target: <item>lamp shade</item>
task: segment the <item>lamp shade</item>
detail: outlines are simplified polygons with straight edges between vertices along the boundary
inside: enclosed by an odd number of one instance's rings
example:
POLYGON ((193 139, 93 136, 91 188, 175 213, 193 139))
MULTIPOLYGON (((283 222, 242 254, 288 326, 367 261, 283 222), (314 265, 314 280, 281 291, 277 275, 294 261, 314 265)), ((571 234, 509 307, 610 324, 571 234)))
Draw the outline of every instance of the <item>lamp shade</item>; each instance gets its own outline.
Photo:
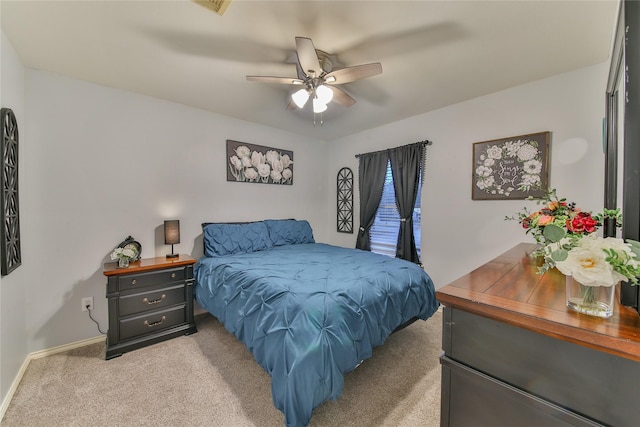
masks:
POLYGON ((325 85, 321 85, 316 88, 316 93, 317 97, 323 104, 327 104, 332 100, 333 96, 333 91, 327 86, 325 85))
POLYGON ((309 93, 308 93, 307 89, 301 89, 296 92, 292 94, 292 98, 295 104, 300 108, 304 107, 309 97, 309 93))
POLYGON ((168 220, 164 222, 164 232, 165 244, 176 244, 180 243, 180 225, 179 220, 168 220))
POLYGON ((327 105, 317 98, 313 98, 313 112, 315 113, 319 113, 323 112, 327 110, 327 105))

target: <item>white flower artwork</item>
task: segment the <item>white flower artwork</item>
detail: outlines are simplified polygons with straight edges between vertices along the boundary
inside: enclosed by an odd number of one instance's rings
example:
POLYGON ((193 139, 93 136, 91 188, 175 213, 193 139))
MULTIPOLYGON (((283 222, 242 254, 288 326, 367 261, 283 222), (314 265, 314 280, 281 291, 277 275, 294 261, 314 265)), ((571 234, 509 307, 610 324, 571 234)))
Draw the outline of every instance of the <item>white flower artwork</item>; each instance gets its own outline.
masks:
POLYGON ((291 151, 240 142, 231 140, 227 140, 227 181, 274 184, 289 185, 293 185, 293 152, 291 151))
POLYGON ((550 132, 539 133, 482 142, 473 144, 473 158, 474 166, 473 170, 472 199, 476 200, 497 199, 524 199, 530 196, 538 197, 546 191, 548 179, 548 172, 547 168, 550 132))

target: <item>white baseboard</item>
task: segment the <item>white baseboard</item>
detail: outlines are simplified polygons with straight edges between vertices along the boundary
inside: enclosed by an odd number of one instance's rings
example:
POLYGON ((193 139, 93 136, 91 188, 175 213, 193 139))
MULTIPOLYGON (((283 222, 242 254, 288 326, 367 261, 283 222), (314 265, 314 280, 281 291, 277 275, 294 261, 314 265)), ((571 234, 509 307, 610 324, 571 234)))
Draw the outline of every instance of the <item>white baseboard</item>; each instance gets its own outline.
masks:
POLYGON ((37 359, 88 345, 104 342, 106 336, 99 336, 87 339, 68 344, 46 349, 31 353, 26 357, 17 374, 0 407, 0 422, 2 421, 13 397, 31 361, 37 359))

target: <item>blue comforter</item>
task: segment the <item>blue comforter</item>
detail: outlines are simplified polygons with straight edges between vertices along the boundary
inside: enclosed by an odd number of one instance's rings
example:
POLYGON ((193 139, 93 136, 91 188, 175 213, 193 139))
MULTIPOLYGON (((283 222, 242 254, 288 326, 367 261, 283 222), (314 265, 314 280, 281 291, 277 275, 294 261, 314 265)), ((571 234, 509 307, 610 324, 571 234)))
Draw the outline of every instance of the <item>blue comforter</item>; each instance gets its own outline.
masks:
POLYGON ((275 406, 284 413, 287 426, 303 426, 308 424, 313 409, 325 401, 340 396, 343 388, 344 374, 372 355, 372 348, 382 344, 397 327, 415 317, 427 320, 438 308, 433 282, 422 269, 413 263, 360 250, 314 243, 278 246, 269 250, 220 257, 200 258, 195 267, 195 295, 198 302, 223 323, 227 330, 243 342, 272 379, 272 394, 275 406))

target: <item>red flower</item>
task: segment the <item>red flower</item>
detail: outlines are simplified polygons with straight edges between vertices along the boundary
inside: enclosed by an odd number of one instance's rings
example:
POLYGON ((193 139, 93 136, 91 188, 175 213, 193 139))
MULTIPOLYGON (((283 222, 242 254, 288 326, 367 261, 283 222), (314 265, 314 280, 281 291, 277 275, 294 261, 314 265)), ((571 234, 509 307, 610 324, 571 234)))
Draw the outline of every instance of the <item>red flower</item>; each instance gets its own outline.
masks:
POLYGON ((599 224, 591 215, 590 213, 583 212, 579 212, 576 216, 566 221, 566 226, 569 232, 571 232, 575 234, 590 233, 594 232, 599 224))

